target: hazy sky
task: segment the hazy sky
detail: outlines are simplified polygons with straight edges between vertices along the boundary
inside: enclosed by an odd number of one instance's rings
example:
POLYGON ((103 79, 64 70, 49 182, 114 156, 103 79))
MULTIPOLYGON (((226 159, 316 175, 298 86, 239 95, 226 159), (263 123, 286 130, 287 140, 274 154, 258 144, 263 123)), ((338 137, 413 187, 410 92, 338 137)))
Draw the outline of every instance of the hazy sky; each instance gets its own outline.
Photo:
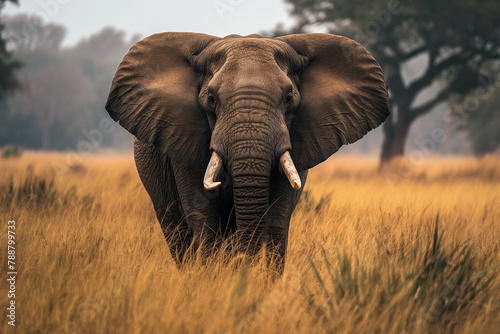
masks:
POLYGON ((88 36, 107 26, 112 26, 126 31, 131 35, 138 32, 143 36, 147 36, 157 32, 177 31, 201 32, 219 36, 223 36, 234 33, 245 35, 273 28, 277 23, 282 22, 289 26, 294 22, 289 18, 287 8, 282 0, 169 0, 159 1, 147 0, 135 1, 113 0, 20 0, 20 5, 16 6, 8 3, 2 13, 11 15, 23 12, 39 14, 47 20, 63 24, 68 30, 64 45, 70 45, 76 43, 80 38, 88 36))

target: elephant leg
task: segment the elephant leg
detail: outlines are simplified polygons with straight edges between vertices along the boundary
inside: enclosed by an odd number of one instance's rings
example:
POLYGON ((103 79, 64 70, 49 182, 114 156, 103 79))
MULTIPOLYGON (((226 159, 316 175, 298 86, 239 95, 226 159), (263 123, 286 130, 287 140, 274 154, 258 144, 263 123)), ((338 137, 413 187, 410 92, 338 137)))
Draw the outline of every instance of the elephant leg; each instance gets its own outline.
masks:
POLYGON ((138 172, 141 180, 152 201, 156 215, 161 227, 172 255, 178 266, 183 262, 186 252, 192 241, 192 234, 187 223, 183 218, 183 212, 175 180, 171 162, 169 157, 157 150, 154 145, 142 142, 134 138, 134 156, 138 172))
POLYGON ((266 241, 275 258, 274 258, 278 272, 282 273, 284 269, 286 252, 288 240, 289 226, 291 216, 298 202, 306 181, 308 172, 306 171, 299 173, 302 184, 301 188, 296 190, 291 187, 286 175, 275 169, 271 178, 270 197, 270 208, 267 217, 267 236, 266 241))
POLYGON ((203 243, 205 250, 211 250, 216 243, 218 238, 221 234, 221 217, 218 198, 220 197, 221 190, 217 189, 210 191, 204 189, 203 184, 204 173, 197 172, 191 169, 185 168, 174 162, 172 164, 180 200, 184 209, 184 217, 193 232, 193 238, 197 248, 203 243))

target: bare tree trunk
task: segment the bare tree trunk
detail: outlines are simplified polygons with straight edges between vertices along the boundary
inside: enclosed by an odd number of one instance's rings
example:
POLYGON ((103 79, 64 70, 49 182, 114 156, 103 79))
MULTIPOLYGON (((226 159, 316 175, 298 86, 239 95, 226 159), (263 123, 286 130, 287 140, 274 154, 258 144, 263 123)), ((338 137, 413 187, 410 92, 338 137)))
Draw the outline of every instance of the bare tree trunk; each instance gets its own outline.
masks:
POLYGON ((395 132, 394 115, 393 110, 391 110, 391 113, 385 121, 382 126, 384 136, 381 153, 380 160, 380 168, 386 163, 391 160, 390 152, 392 152, 391 147, 394 141, 394 130, 395 132))
POLYGON ((380 167, 382 167, 393 159, 402 156, 404 153, 404 149, 409 129, 414 119, 411 115, 408 104, 397 104, 397 108, 393 108, 391 102, 391 113, 389 117, 383 125, 384 138, 380 160, 380 167), (397 111, 397 119, 396 116, 394 111, 397 111))

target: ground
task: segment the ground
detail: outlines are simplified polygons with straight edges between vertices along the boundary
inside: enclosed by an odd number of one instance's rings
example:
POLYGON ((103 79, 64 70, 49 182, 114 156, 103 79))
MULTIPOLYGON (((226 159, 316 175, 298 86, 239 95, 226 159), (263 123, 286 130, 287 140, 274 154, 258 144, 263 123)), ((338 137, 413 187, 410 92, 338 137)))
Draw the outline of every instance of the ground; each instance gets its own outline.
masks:
MULTIPOLYGON (((420 333, 494 333, 500 326, 500 280, 496 264, 500 263, 500 158, 491 156, 482 158, 438 158, 393 165, 381 173, 377 169, 377 160, 371 158, 335 157, 312 170, 299 205, 292 218, 286 268, 283 277, 278 278, 257 259, 251 263, 242 256, 230 258, 224 250, 202 263, 198 258, 179 270, 172 261, 148 196, 143 188, 130 155, 94 155, 81 158, 73 154, 28 152, 17 158, 0 159, 0 259, 7 259, 7 222, 15 219, 16 311, 16 331, 26 333, 300 333, 420 333)), ((0 287, 1 331, 6 333, 12 329, 6 317, 8 304, 7 268, 3 267, 0 287)))

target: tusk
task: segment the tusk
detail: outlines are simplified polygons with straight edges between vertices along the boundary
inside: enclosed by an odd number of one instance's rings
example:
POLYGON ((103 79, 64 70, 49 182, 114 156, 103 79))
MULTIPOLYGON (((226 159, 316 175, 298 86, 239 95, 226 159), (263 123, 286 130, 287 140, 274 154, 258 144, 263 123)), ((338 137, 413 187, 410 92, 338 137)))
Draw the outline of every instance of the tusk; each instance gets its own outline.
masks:
POLYGON ((301 181, 292 159, 288 150, 284 152, 280 159, 280 163, 291 185, 294 189, 300 189, 301 187, 301 181))
POLYGON ((219 185, 220 187, 221 182, 214 182, 215 179, 219 173, 222 166, 222 161, 219 155, 214 151, 213 152, 205 174, 203 183, 205 189, 210 190, 216 189, 219 185))

